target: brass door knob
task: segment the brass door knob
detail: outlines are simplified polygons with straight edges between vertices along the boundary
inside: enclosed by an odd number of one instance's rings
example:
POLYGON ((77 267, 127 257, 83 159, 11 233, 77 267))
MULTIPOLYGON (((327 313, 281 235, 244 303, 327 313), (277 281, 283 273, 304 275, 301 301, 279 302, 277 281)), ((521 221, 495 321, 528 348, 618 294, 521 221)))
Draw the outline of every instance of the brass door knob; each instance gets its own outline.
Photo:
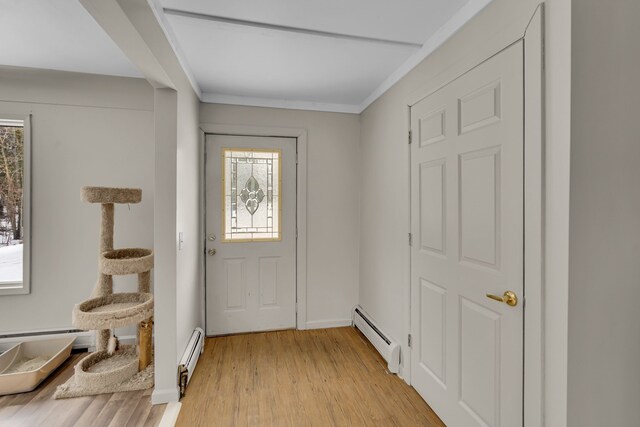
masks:
POLYGON ((214 256, 216 254, 216 250, 214 249, 209 249, 207 252, 209 256, 214 256))
POLYGON ((516 295, 513 291, 508 291, 504 292, 503 296, 499 296, 490 294, 486 294, 487 297, 494 300, 505 303, 508 305, 513 307, 517 305, 518 301, 518 299, 516 295))

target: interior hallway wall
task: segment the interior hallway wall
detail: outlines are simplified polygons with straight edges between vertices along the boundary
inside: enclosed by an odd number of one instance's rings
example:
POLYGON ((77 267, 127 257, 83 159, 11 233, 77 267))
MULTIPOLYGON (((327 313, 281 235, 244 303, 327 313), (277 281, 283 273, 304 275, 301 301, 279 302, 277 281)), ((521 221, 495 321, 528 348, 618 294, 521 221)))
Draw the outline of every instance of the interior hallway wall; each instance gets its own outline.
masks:
POLYGON ((640 84, 638 80, 640 65, 640 51, 637 45, 640 38, 640 3, 636 0, 617 0, 609 1, 586 0, 574 2, 572 13, 572 68, 570 246, 569 292, 569 425, 574 427, 617 426, 640 426, 640 370, 638 366, 640 359, 640 230, 640 84))
MULTIPOLYGON (((459 31, 365 110, 361 115, 360 234, 360 273, 359 302, 385 332, 401 343, 403 355, 409 353, 407 338, 409 331, 409 249, 407 235, 409 231, 409 153, 407 138, 409 126, 408 105, 412 97, 419 93, 426 95, 447 82, 451 76, 458 75, 485 59, 487 46, 504 47, 521 37, 539 2, 535 0, 494 0, 459 31)), ((568 213, 570 129, 568 119, 570 112, 570 98, 571 0, 549 0, 545 2, 546 38, 546 193, 545 318, 545 422, 550 426, 566 425, 566 394, 568 278, 568 213)), ((407 367, 402 366, 401 375, 407 375, 407 367)))
MULTIPOLYGON (((80 202, 80 188, 86 185, 138 187, 143 190, 142 203, 133 205, 117 205, 115 217, 115 245, 119 247, 153 247, 154 186, 153 91, 147 80, 21 68, 0 67, 0 115, 32 116, 32 217, 31 294, 0 297, 0 334, 59 329, 72 329, 71 314, 73 306, 90 296, 97 277, 99 241, 100 207, 80 202)), ((116 291, 134 291, 137 287, 136 276, 114 277, 116 291)))
POLYGON ((183 236, 182 248, 177 241, 177 294, 176 298, 177 310, 177 362, 182 355, 195 328, 204 326, 204 308, 203 269, 204 237, 201 227, 201 185, 203 170, 203 157, 204 149, 201 143, 199 125, 199 100, 187 82, 178 92, 178 118, 177 161, 177 204, 176 231, 183 236))
POLYGON ((308 133, 307 247, 307 327, 311 328, 336 326, 349 324, 351 320, 351 310, 357 302, 358 272, 359 195, 361 191, 359 179, 360 165, 359 142, 359 116, 354 114, 331 113, 256 107, 246 107, 203 103, 200 107, 200 123, 280 128, 284 127, 306 129, 308 133))

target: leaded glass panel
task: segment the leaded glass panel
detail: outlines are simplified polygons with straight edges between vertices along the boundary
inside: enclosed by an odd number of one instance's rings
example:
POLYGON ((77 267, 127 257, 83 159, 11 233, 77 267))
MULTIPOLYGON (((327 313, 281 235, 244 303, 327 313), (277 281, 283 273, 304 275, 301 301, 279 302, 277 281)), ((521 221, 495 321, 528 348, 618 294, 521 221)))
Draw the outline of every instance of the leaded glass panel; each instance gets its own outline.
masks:
POLYGON ((223 241, 274 241, 281 240, 281 150, 241 149, 222 149, 223 200, 223 241))

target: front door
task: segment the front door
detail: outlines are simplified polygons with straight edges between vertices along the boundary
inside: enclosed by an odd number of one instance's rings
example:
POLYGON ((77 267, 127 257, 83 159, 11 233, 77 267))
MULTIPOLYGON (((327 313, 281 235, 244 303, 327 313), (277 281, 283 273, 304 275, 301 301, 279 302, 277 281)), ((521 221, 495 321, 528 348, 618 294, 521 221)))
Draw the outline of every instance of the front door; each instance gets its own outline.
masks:
POLYGON ((296 139, 248 136, 206 135, 206 334, 213 335, 294 328, 296 323, 296 139))
POLYGON ((491 58, 426 98, 411 108, 411 228, 413 239, 411 250, 411 383, 447 425, 457 427, 474 426, 522 427, 523 411, 523 145, 523 46, 520 42, 491 58))

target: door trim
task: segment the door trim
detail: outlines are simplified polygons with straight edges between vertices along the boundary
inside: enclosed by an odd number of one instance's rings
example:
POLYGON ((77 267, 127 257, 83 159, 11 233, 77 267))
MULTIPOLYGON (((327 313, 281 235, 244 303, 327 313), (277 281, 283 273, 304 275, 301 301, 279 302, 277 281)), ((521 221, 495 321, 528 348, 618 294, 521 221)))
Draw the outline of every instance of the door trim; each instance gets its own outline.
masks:
POLYGON ((544 174, 544 137, 545 133, 544 120, 545 109, 544 92, 544 4, 540 4, 525 31, 524 40, 524 155, 525 159, 524 168, 524 227, 525 233, 524 256, 524 282, 525 296, 524 325, 524 426, 544 426, 544 420, 544 276, 544 199, 545 193, 544 174))
MULTIPOLYGON (((269 137, 276 137, 295 138, 297 155, 296 182, 296 216, 297 228, 296 251, 296 329, 301 330, 307 329, 307 203, 307 130, 302 128, 292 128, 218 124, 212 123, 200 123, 200 129, 205 134, 269 137)), ((202 212, 203 222, 206 214, 206 207, 202 212)), ((203 180, 203 195, 206 184, 203 180)), ((203 250, 202 257, 206 256, 203 250)), ((203 260, 203 269, 206 269, 203 260)), ((205 233, 203 228, 203 240, 205 233)), ((202 282, 205 287, 206 281, 202 282)), ((205 302, 206 300, 206 289, 205 290, 205 302)), ((206 171, 203 170, 203 176, 206 171)))
MULTIPOLYGON (((412 93, 406 99, 407 131, 411 131, 411 108, 420 101, 515 43, 523 40, 524 76, 524 271, 524 308, 523 376, 523 426, 544 426, 544 257, 544 199, 545 195, 544 170, 545 103, 544 98, 544 3, 539 3, 521 36, 489 54, 475 64, 454 75, 450 69, 447 78, 441 83, 430 88, 412 93)), ((406 383, 411 384, 411 349, 403 344, 401 374, 406 383)), ((411 314, 411 259, 409 246, 409 267, 408 296, 408 310, 405 318, 408 323, 408 333, 412 335, 411 314)), ((407 144, 408 172, 407 177, 410 192, 411 166, 411 147, 407 144)), ((411 224, 411 201, 409 197, 409 224, 411 224)))

